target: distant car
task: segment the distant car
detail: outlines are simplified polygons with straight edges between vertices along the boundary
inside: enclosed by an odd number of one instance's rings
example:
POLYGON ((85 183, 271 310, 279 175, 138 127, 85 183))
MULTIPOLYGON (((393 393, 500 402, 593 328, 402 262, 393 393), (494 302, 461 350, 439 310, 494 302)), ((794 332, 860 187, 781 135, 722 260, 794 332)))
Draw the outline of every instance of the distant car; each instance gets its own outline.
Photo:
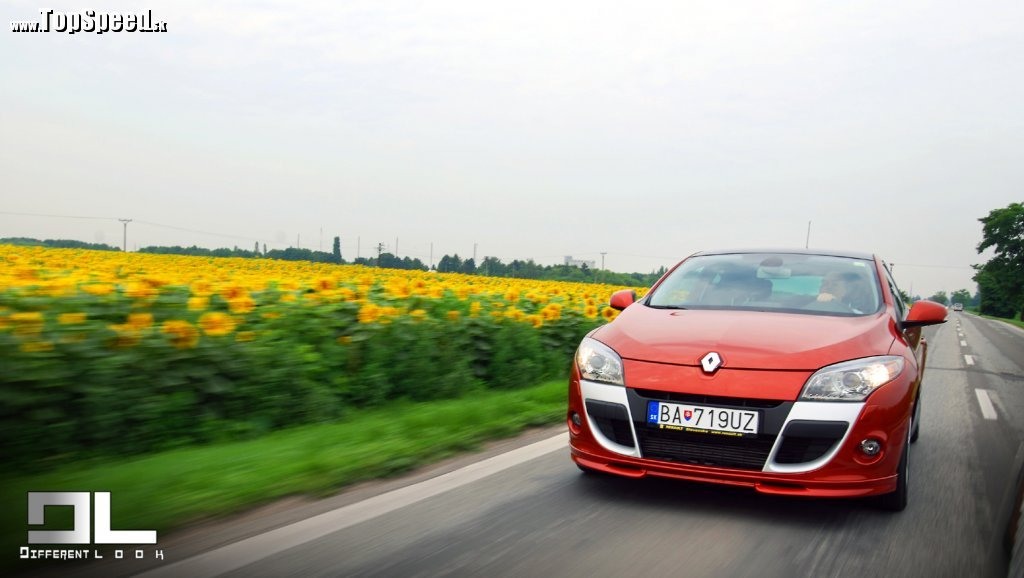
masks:
POLYGON ((612 322, 589 333, 578 346, 569 385, 568 421, 571 457, 581 470, 636 478, 652 476, 750 487, 762 493, 796 496, 839 497, 877 496, 885 508, 902 511, 908 500, 909 444, 918 438, 922 380, 927 350, 920 327, 945 322, 946 307, 930 301, 918 301, 908 310, 883 260, 868 254, 801 251, 698 252, 675 265, 639 301, 631 290, 613 293, 610 306, 623 312, 612 322), (845 282, 846 291, 832 287, 845 282))
POLYGON ((955 311, 962 311, 963 307, 962 303, 954 303, 952 306, 952 310, 955 311))

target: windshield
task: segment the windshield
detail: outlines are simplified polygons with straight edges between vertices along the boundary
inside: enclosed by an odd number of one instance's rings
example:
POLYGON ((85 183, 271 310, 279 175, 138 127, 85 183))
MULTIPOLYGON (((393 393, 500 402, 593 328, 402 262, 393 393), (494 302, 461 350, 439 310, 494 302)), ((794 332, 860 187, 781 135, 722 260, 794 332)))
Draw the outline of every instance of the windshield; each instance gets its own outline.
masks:
POLYGON ((873 261, 823 255, 753 253, 708 255, 692 257, 675 269, 648 297, 647 306, 661 308, 704 309, 740 309, 840 315, 864 315, 876 312, 881 306, 879 283, 873 261))

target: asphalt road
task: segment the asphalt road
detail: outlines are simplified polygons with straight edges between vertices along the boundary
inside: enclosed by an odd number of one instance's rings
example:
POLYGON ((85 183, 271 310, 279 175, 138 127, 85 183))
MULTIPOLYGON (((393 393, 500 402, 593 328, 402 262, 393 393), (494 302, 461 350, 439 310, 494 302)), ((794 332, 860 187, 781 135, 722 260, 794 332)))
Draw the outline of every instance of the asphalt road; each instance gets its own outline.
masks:
POLYGON ((952 313, 947 324, 925 331, 931 347, 925 383, 920 438, 911 451, 911 501, 904 513, 887 513, 864 501, 795 499, 759 495, 749 490, 661 480, 630 480, 581 474, 569 460, 565 433, 560 429, 536 433, 521 443, 493 450, 490 455, 381 486, 364 487, 337 498, 330 506, 306 504, 164 542, 166 557, 153 575, 308 576, 620 576, 634 574, 702 577, 851 576, 1004 577, 1008 567, 1001 541, 1007 518, 1015 458, 1024 438, 1024 331, 962 313, 952 313))

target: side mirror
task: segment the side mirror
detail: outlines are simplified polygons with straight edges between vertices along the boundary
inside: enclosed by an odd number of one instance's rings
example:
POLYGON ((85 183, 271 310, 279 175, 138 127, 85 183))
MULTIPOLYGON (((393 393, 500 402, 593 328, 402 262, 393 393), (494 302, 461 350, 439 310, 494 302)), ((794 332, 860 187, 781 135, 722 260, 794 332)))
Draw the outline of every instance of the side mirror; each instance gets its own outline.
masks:
POLYGON ((947 311, 946 307, 936 302, 925 300, 920 300, 913 304, 905 320, 902 321, 901 325, 903 329, 925 326, 944 323, 946 321, 947 311))
POLYGON ((609 307, 621 311, 636 301, 637 297, 635 290, 621 290, 613 293, 610 299, 609 307))

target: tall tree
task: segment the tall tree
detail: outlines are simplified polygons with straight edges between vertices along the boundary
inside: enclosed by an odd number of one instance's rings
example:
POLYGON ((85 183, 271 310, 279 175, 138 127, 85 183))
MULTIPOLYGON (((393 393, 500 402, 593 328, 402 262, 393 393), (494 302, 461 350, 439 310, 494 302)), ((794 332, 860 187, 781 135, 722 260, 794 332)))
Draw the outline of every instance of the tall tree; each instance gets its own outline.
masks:
POLYGON ((452 256, 445 255, 441 258, 437 266, 437 272, 459 272, 462 267, 462 262, 457 253, 452 256))
POLYGON ((987 217, 980 218, 979 221, 983 223, 983 239, 977 248, 979 253, 990 247, 994 248, 997 257, 1002 258, 1024 270, 1024 203, 1012 203, 1005 208, 992 210, 987 217))
POLYGON ((951 302, 956 303, 960 303, 966 305, 970 304, 972 301, 972 297, 970 293, 967 289, 960 289, 952 293, 950 297, 951 302))
POLYGON ((980 308, 982 313, 1009 317, 1021 314, 1024 304, 1024 203, 1012 203, 1006 207, 992 210, 986 217, 978 219, 983 225, 983 241, 977 245, 978 254, 990 248, 995 251, 995 256, 984 264, 974 266, 977 271, 973 279, 978 283, 981 295, 980 308))
POLYGON ((503 264, 500 259, 490 256, 486 256, 478 267, 478 272, 488 276, 504 276, 506 273, 506 265, 503 264))
POLYGON ((335 235, 333 245, 333 255, 337 263, 342 263, 341 246, 340 237, 335 235))

